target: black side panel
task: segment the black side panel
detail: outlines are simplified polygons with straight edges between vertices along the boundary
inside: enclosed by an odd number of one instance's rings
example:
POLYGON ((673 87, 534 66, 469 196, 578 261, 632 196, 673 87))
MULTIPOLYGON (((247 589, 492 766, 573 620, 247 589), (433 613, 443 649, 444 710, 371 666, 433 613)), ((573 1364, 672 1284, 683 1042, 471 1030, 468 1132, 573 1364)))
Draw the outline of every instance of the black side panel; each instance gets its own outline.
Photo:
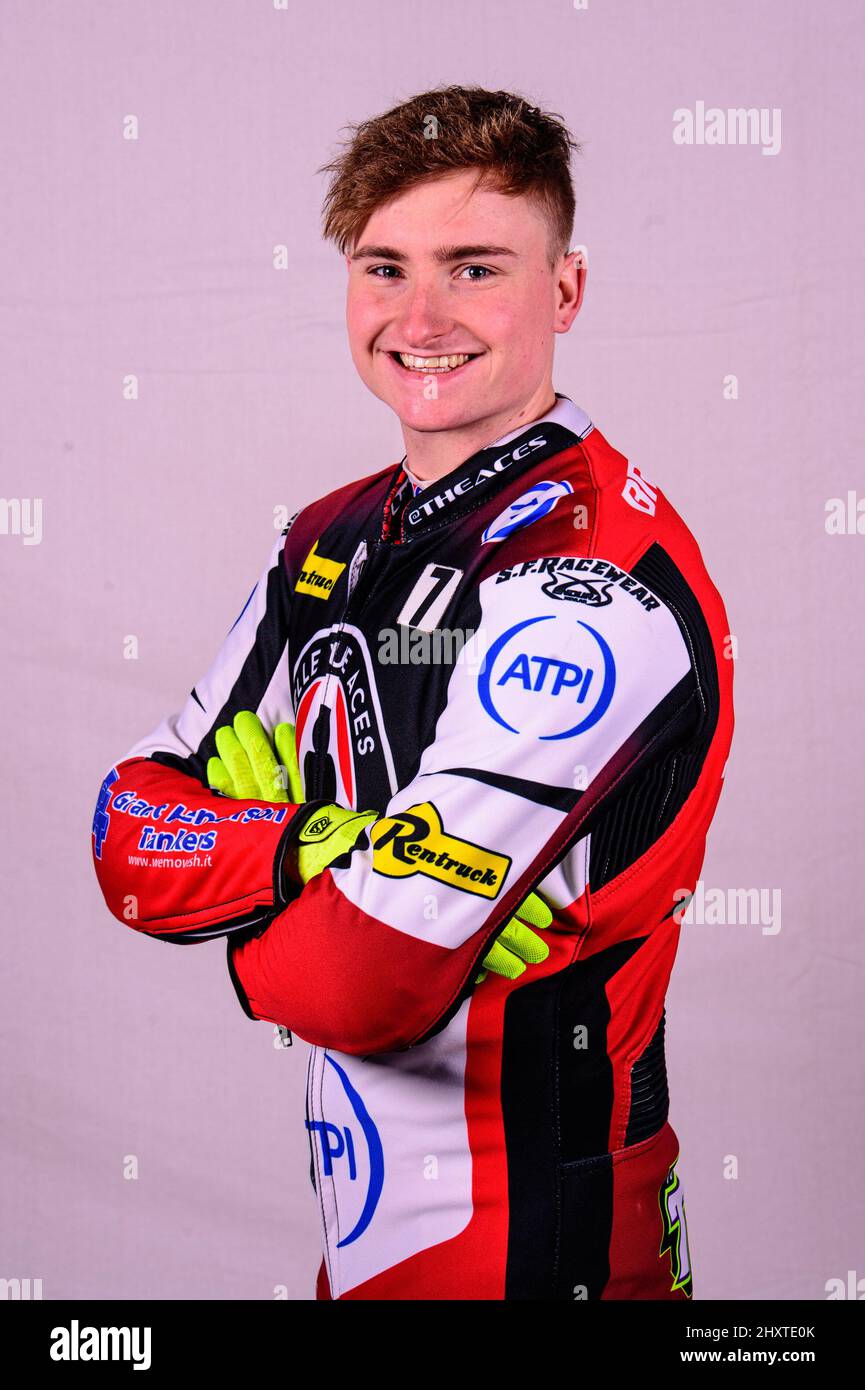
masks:
POLYGON ((698 780, 719 716, 719 683, 709 628, 695 595, 666 551, 654 542, 631 571, 673 611, 690 651, 698 698, 693 702, 694 724, 686 739, 643 770, 591 830, 590 889, 597 891, 639 859, 672 823, 698 780))
POLYGON ((607 1153, 613 1098, 613 1076, 607 1050, 607 1031, 610 1015, 605 985, 643 943, 644 937, 617 944, 566 970, 515 991, 507 1001, 504 1019, 502 1105, 507 1150, 510 1219, 505 1299, 574 1298, 573 1286, 586 1285, 590 1297, 597 1297, 609 1277, 608 1250, 612 1219, 612 1165, 607 1153), (587 1189, 592 1193, 588 1209, 584 1201, 587 1189))
POLYGON ((558 1201, 560 1219, 560 1231, 556 1262, 554 1298, 564 1300, 599 1300, 610 1277, 609 1248, 611 1234, 613 1199, 613 1169, 611 1155, 605 1155, 560 1166, 558 1201))
POLYGON ((668 1118, 669 1102, 664 1043, 665 1027, 665 1011, 662 1011, 661 1019, 652 1038, 631 1068, 631 1102, 625 1138, 625 1146, 633 1145, 657 1133, 668 1118))

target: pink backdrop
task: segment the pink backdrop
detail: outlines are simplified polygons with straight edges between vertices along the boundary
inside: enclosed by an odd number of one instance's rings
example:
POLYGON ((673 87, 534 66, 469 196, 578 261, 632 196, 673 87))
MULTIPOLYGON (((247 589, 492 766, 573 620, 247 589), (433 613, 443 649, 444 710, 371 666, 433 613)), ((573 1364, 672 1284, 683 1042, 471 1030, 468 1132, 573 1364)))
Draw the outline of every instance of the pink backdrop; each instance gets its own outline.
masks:
POLYGON ((341 127, 442 81, 516 89, 562 114, 582 142, 575 240, 589 247, 587 301, 570 335, 558 344, 556 381, 669 496, 695 531, 738 638, 736 739, 702 877, 707 888, 755 888, 780 895, 780 931, 745 923, 685 926, 667 1006, 672 1122, 680 1138, 697 1298, 825 1298, 826 1280, 864 1274, 862 1060, 862 583, 865 536, 827 534, 826 501, 865 487, 862 462, 863 142, 859 69, 865 10, 857 0, 698 0, 489 3, 275 5, 247 0, 5 0, 0 13, 0 140, 3 148, 1 465, 4 497, 42 500, 41 538, 0 533, 3 602, 3 916, 0 1278, 42 1278, 44 1297, 227 1298, 310 1298, 319 1249, 303 1119, 304 1046, 276 1051, 269 1027, 243 1017, 227 976, 223 943, 178 950, 123 929, 107 915, 90 868, 89 827, 105 769, 188 692, 241 606, 272 542, 274 507, 290 509, 402 455, 397 423, 356 380, 343 332, 344 266, 319 234, 320 165, 333 154, 341 127), (673 111, 699 104, 781 111, 781 148, 674 144, 673 111), (273 269, 273 246, 289 245, 289 269, 273 269), (139 1178, 123 1178, 124 1155, 138 1156, 139 1178), (123 399, 127 376, 138 377, 138 399, 123 399), (126 637, 138 638, 138 660, 124 659, 126 637), (139 120, 137 140, 122 138, 128 116, 139 120), (726 376, 738 378, 738 399, 725 399, 726 376))

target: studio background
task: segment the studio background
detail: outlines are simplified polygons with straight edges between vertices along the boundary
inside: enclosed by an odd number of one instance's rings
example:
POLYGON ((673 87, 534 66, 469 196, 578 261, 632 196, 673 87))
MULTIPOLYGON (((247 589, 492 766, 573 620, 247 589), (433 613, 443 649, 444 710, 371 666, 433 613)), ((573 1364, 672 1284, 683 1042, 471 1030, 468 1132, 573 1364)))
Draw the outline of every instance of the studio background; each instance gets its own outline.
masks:
POLYGON ((90 819, 105 770, 182 699, 210 662, 268 556, 277 507, 294 510, 342 483, 400 459, 398 423, 355 377, 344 332, 345 265, 319 234, 325 179, 314 171, 337 151, 341 128, 442 82, 511 89, 562 115, 584 150, 574 164, 578 204, 574 241, 588 246, 587 298, 570 334, 558 340, 555 386, 586 410, 612 444, 662 487, 696 535, 737 637, 735 742, 701 877, 707 889, 756 888, 780 903, 780 931, 744 923, 684 926, 666 1009, 672 1124, 679 1136, 696 1299, 825 1299, 827 1280, 864 1274, 862 1059, 862 535, 826 532, 826 502, 863 490, 863 143, 859 68, 865 12, 855 0, 656 0, 398 3, 305 5, 258 0, 5 1, 0 12, 0 145, 5 173, 0 233, 0 490, 6 499, 42 499, 41 539, 2 533, 3 915, 0 1278, 42 1279, 43 1298, 309 1299, 320 1252, 304 1122, 305 1045, 278 1050, 271 1026, 244 1018, 226 972, 224 940, 184 950, 125 929, 107 914, 90 865, 90 819), (673 111, 698 105, 780 110, 781 148, 674 144, 673 111), (138 1158, 138 1179, 123 1177, 127 1155, 138 1158))

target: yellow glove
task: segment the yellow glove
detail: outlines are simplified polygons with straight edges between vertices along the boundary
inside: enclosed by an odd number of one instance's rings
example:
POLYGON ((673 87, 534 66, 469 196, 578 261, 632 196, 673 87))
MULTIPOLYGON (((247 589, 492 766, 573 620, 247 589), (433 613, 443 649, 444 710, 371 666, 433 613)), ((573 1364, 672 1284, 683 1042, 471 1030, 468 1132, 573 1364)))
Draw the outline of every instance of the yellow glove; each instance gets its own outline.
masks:
MULTIPOLYGON (((305 801, 299 773, 294 726, 287 723, 278 724, 273 732, 278 762, 268 736, 257 714, 247 710, 238 712, 231 726, 223 726, 216 731, 215 740, 219 756, 210 757, 207 766, 208 785, 231 798, 301 804, 305 801)), ((304 884, 353 846, 364 826, 377 818, 377 812, 354 812, 335 805, 323 806, 301 832, 297 844, 289 853, 289 859, 304 884)))
POLYGON ((365 826, 378 819, 378 813, 374 811, 359 812, 346 809, 336 804, 330 804, 319 808, 318 812, 305 824, 300 832, 294 851, 299 876, 305 884, 343 854, 352 848, 365 826))
POLYGON ((278 724, 274 731, 274 741, 279 760, 275 757, 269 738, 258 716, 253 711, 239 711, 231 726, 224 726, 216 731, 215 740, 219 756, 209 758, 207 766, 207 777, 209 786, 227 796, 238 799, 301 803, 305 800, 300 778, 295 742, 294 726, 287 723, 278 724))
POLYGON ((552 913, 541 897, 532 891, 517 909, 514 915, 496 939, 482 962, 485 970, 476 977, 476 983, 483 982, 488 970, 509 979, 516 979, 525 971, 527 964, 537 964, 549 956, 549 947, 535 932, 548 928, 552 921, 552 913))

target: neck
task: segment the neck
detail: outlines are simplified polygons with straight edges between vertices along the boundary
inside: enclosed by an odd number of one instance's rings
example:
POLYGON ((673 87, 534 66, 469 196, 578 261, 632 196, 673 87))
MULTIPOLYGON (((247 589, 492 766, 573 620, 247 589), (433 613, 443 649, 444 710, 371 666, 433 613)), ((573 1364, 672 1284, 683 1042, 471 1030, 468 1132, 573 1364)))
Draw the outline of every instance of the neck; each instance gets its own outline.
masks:
POLYGON ((550 384, 545 383, 522 405, 486 416, 457 429, 437 431, 417 431, 403 424, 402 428, 407 465, 420 482, 433 482, 445 476, 474 454, 507 434, 529 425, 549 412, 556 403, 555 392, 550 384))

